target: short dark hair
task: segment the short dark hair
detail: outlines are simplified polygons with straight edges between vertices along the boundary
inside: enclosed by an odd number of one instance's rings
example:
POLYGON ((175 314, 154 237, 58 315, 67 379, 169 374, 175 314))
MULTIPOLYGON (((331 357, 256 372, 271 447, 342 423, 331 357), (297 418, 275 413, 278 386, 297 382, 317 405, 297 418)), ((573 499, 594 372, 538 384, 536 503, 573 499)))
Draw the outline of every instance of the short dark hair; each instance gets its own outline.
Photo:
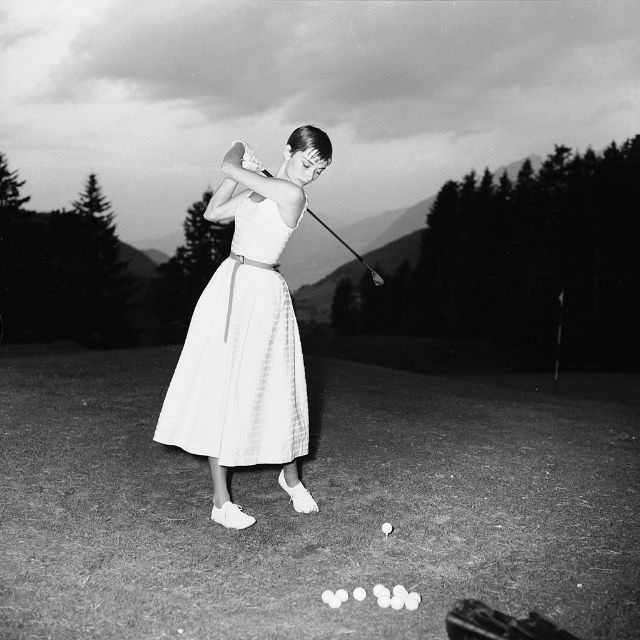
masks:
POLYGON ((287 143, 291 148, 291 152, 302 151, 312 148, 316 150, 321 159, 329 163, 332 158, 332 144, 327 134, 320 129, 312 125, 304 125, 296 129, 289 137, 287 143))

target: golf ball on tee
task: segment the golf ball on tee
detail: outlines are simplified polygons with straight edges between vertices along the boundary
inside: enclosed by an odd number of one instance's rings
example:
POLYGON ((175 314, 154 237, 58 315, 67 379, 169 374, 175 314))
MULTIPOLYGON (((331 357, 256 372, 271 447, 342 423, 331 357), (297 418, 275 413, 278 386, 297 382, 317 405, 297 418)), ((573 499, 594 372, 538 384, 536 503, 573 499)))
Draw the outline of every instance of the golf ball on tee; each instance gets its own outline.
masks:
POLYGON ((330 599, 334 594, 332 591, 327 589, 322 592, 322 597, 321 595, 322 601, 326 604, 328 604, 330 599))
POLYGON ((339 597, 342 602, 346 602, 348 599, 348 592, 344 589, 338 589, 335 593, 335 595, 339 597))
POLYGON ((362 601, 366 598, 366 593, 365 589, 361 587, 358 587, 353 590, 353 598, 357 601, 361 602, 362 601))
POLYGON ((334 594, 330 598, 328 603, 330 607, 335 609, 339 608, 342 604, 342 600, 341 599, 338 595, 334 594))
POLYGON ((393 526, 388 522, 384 522, 381 527, 382 531, 385 535, 387 535, 391 533, 393 529, 393 526))

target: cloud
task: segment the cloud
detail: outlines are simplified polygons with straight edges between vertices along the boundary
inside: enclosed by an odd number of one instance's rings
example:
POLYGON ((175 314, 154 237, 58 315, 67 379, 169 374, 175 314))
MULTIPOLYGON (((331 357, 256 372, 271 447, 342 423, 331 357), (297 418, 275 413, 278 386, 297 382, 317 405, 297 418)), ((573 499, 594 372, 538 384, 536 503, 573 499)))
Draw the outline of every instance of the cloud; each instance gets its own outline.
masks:
POLYGON ((358 2, 180 2, 137 3, 120 0, 113 3, 98 25, 82 33, 73 44, 72 56, 56 71, 56 95, 62 99, 104 81, 125 87, 130 93, 151 101, 187 101, 212 121, 256 116, 277 111, 285 124, 312 121, 325 126, 348 125, 360 140, 390 139, 446 131, 459 136, 469 130, 487 130, 501 125, 501 105, 513 109, 516 102, 536 101, 553 87, 560 99, 573 100, 579 92, 595 90, 616 92, 611 83, 638 80, 640 49, 634 30, 640 22, 640 4, 631 2, 496 3, 358 2), (617 73, 608 77, 600 61, 604 55, 615 64, 617 73))
POLYGON ((9 11, 0 8, 0 50, 7 50, 21 43, 26 40, 36 37, 42 33, 41 29, 32 27, 28 28, 20 27, 16 27, 12 22, 12 18, 9 11))

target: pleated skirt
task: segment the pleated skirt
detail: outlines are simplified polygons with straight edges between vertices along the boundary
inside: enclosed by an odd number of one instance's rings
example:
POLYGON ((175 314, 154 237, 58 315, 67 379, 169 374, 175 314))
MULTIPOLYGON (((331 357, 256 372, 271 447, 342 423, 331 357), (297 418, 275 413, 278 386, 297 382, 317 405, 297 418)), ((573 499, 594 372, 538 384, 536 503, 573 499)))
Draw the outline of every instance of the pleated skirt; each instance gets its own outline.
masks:
POLYGON ((275 271, 242 265, 237 270, 227 341, 224 341, 231 276, 235 262, 227 258, 217 270, 203 292, 194 310, 183 349, 165 397, 153 439, 164 444, 177 446, 191 453, 218 458, 222 466, 238 466, 285 463, 308 453, 309 431, 306 380, 299 333, 288 288, 283 277, 275 271))

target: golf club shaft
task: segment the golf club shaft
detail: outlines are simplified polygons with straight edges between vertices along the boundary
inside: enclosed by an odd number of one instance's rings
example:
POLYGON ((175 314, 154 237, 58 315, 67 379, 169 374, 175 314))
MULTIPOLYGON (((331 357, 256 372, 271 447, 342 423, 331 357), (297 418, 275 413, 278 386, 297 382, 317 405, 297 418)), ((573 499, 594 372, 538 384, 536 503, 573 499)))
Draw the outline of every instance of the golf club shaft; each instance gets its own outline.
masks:
MULTIPOLYGON (((370 270, 373 271, 366 263, 362 256, 361 256, 351 247, 335 232, 324 222, 315 214, 307 207, 306 211, 313 217, 328 231, 351 252, 361 262, 370 270)), ((262 173, 268 177, 274 177, 267 169, 263 169, 262 173)))

